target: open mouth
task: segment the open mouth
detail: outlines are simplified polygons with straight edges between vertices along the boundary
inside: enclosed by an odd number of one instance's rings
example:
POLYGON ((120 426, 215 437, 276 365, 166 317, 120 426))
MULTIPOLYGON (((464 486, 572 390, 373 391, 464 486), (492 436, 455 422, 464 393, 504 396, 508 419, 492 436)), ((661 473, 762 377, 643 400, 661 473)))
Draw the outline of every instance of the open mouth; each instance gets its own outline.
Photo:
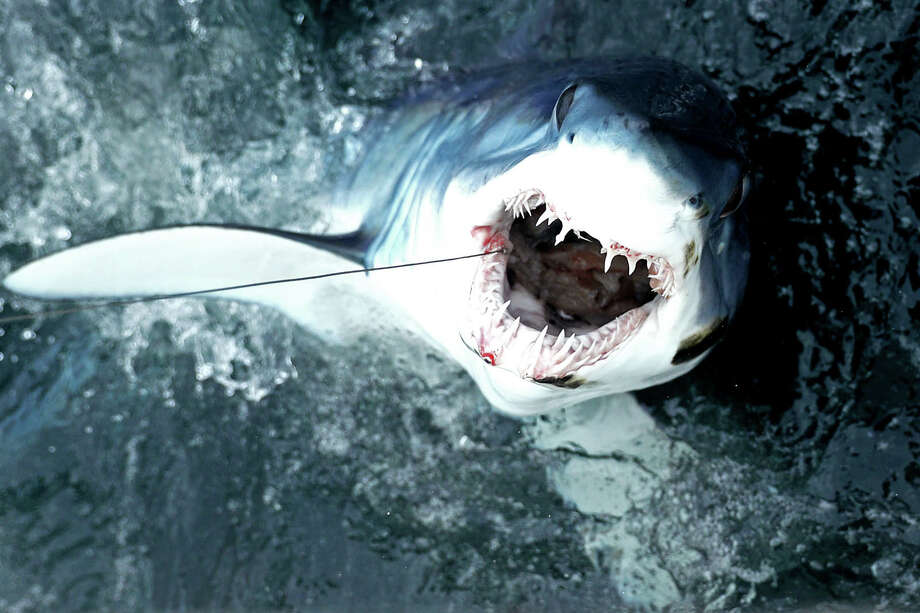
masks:
POLYGON ((577 221, 548 202, 539 190, 525 190, 505 202, 504 213, 494 224, 475 228, 474 233, 488 249, 504 248, 503 252, 484 257, 471 287, 469 344, 486 362, 517 372, 521 377, 549 383, 565 384, 578 369, 605 359, 637 331, 657 303, 674 292, 674 271, 663 257, 641 254, 614 241, 601 241, 577 226, 577 221))

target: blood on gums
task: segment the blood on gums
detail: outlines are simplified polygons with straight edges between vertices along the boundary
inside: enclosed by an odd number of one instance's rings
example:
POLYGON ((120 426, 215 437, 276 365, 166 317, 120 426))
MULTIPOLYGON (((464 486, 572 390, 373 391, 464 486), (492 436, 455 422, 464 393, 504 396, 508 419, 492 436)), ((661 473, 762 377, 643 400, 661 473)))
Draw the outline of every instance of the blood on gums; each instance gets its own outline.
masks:
MULTIPOLYGON (((495 232, 491 226, 487 225, 475 226, 470 234, 475 238, 482 241, 483 248, 487 250, 493 250, 504 249, 506 244, 505 238, 499 232, 495 232)), ((497 363, 494 353, 485 351, 480 347, 480 355, 487 363, 493 366, 497 363)))
POLYGON ((471 232, 472 237, 482 240, 483 248, 487 250, 496 250, 505 248, 505 240, 499 232, 493 232, 492 226, 486 225, 475 226, 471 232))

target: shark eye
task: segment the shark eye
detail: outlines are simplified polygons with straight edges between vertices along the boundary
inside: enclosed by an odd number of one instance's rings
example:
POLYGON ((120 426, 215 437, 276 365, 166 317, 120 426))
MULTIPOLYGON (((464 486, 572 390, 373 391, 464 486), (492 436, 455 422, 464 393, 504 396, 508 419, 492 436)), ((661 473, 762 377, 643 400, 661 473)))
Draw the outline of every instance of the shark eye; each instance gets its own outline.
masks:
POLYGON ((749 177, 746 173, 736 184, 723 209, 720 218, 726 218, 737 210, 745 200, 749 190, 749 177))
POLYGON ((563 122, 571 107, 574 99, 574 95, 577 88, 577 84, 571 84, 561 93, 555 105, 553 113, 556 129, 560 130, 563 122))

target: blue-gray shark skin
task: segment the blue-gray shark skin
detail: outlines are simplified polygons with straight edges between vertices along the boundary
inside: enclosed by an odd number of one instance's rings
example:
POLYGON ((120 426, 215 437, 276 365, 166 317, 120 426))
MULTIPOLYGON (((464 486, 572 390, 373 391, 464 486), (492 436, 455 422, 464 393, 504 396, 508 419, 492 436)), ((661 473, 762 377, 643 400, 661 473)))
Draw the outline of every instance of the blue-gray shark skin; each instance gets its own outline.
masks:
MULTIPOLYGON (((98 241, 38 260, 13 273, 4 283, 13 291, 44 298, 122 297, 168 293, 237 282, 329 271, 345 262, 317 257, 317 248, 373 268, 499 249, 484 258, 372 273, 351 287, 406 322, 463 365, 495 408, 517 415, 544 412, 602 395, 643 388, 672 379, 692 369, 714 345, 737 308, 744 289, 749 258, 742 214, 734 214, 746 192, 745 159, 729 104, 710 81, 675 62, 649 57, 506 67, 437 84, 407 98, 368 129, 365 159, 337 192, 330 195, 330 205, 355 223, 345 235, 321 237, 257 228, 193 226, 136 233, 98 241)), ((337 314, 333 293, 324 293, 322 309, 297 297, 318 290, 298 285, 231 293, 230 297, 267 303, 283 310, 305 325, 321 329, 337 314)))

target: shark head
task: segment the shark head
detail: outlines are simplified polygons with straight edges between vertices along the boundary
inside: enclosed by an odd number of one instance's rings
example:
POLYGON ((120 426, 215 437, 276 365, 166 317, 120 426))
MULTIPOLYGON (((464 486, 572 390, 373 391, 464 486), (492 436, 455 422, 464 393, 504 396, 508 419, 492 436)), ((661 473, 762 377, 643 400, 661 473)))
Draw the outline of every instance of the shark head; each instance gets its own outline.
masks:
MULTIPOLYGON (((731 125, 699 130, 691 95, 661 100, 657 110, 636 103, 636 97, 603 79, 584 79, 565 86, 545 124, 549 145, 524 157, 466 194, 463 209, 471 238, 482 249, 503 249, 482 259, 471 278, 457 335, 460 358, 491 402, 503 411, 519 414, 541 412, 602 395, 644 388, 683 375, 698 363, 719 338, 741 299, 746 278, 748 254, 741 216, 732 215, 745 197, 748 183, 741 154, 731 136, 731 125)), ((713 101, 711 90, 698 98, 713 101)), ((713 87, 700 78, 699 87, 713 87)))

